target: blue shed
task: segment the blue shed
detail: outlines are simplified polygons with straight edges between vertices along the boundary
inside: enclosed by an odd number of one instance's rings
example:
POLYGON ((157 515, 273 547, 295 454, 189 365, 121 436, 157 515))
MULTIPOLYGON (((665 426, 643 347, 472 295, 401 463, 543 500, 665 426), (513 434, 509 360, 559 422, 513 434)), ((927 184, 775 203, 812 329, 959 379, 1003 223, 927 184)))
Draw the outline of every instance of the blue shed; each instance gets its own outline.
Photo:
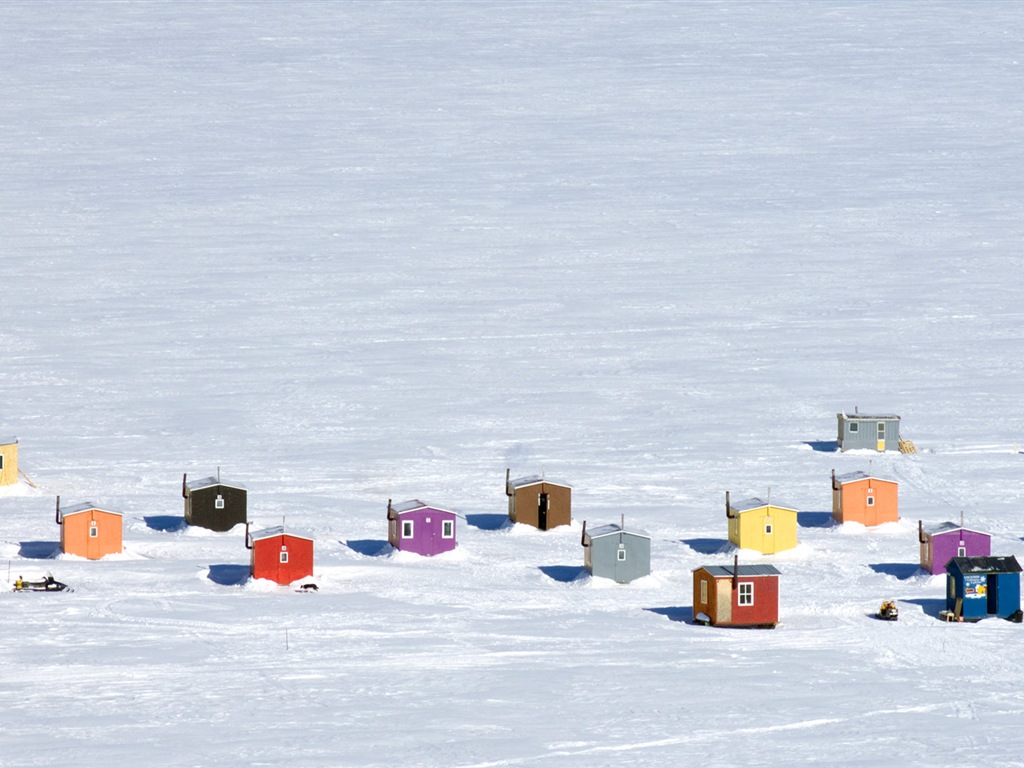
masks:
POLYGON ((966 621, 975 621, 991 616, 1010 618, 1020 614, 1020 575, 1022 568, 1014 556, 1000 556, 996 557, 953 557, 946 566, 947 580, 946 610, 966 621))

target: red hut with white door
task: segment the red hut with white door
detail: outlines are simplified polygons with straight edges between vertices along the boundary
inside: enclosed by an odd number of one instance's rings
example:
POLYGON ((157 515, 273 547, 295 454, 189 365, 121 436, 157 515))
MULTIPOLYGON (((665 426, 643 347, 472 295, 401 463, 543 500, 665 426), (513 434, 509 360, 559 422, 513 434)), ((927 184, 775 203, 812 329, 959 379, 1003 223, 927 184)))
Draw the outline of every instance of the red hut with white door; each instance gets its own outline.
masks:
POLYGON ((252 579, 266 579, 282 585, 288 585, 297 580, 310 577, 313 573, 314 551, 314 543, 312 539, 285 532, 283 525, 246 535, 246 545, 251 551, 250 565, 252 579))

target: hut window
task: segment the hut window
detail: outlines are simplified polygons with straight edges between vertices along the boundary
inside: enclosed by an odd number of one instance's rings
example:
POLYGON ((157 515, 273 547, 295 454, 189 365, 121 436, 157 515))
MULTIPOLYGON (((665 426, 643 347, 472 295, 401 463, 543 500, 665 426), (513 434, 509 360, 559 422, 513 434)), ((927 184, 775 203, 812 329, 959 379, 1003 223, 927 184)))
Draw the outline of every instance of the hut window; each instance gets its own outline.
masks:
POLYGON ((413 521, 402 521, 402 538, 412 538, 414 529, 413 521))
POLYGON ((289 554, 284 548, 280 553, 280 564, 287 564, 289 561, 289 554))
POLYGON ((965 557, 966 555, 966 550, 965 546, 960 546, 958 547, 957 554, 958 557, 965 557))
POLYGON ((738 604, 742 606, 754 605, 754 586, 752 582, 744 582, 738 584, 738 604))
POLYGON ((851 422, 849 425, 849 430, 852 434, 859 431, 859 424, 856 422, 851 422))
POLYGON ((707 604, 708 600, 708 582, 702 579, 700 583, 700 602, 703 604, 707 604))
POLYGON ((222 495, 217 495, 215 502, 215 509, 224 509, 225 505, 224 499, 222 495))
POLYGON ((875 505, 875 498, 873 495, 869 494, 866 498, 866 505, 870 507, 875 505))
POLYGON ((879 438, 884 440, 885 434, 885 426, 884 422, 877 422, 877 433, 879 438))
POLYGON ((89 532, 89 538, 98 538, 98 526, 94 523, 90 525, 89 532))
POLYGON ((443 520, 442 523, 442 538, 450 539, 454 537, 454 521, 450 520, 443 520))
POLYGON ((626 560, 626 550, 620 547, 617 551, 617 560, 621 562, 626 560))
POLYGON ((1 472, 4 468, 4 461, 5 457, 3 453, 0 453, 0 470, 1 472))
POLYGON ((771 522, 766 522, 765 525, 764 532, 765 530, 765 535, 771 535, 773 532, 773 526, 771 522))

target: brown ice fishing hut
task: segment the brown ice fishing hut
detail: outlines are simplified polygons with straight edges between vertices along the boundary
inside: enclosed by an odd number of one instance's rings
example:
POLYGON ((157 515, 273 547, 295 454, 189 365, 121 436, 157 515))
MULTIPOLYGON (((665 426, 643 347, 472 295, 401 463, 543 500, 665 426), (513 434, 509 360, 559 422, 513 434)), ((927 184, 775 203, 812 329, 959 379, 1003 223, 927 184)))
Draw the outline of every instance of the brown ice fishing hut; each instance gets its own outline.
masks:
POLYGON ((510 480, 508 469, 506 475, 506 494, 508 498, 508 517, 514 523, 521 523, 543 530, 571 524, 571 487, 564 484, 556 483, 539 476, 528 476, 510 480))

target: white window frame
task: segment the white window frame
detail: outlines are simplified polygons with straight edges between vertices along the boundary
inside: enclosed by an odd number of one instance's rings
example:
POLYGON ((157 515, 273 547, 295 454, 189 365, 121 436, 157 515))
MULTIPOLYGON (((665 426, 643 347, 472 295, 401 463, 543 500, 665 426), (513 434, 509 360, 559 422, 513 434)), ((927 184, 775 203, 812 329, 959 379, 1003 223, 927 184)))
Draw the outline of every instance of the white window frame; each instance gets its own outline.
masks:
POLYGON ((854 433, 859 432, 859 422, 849 422, 849 432, 854 433))
POLYGON ((767 521, 764 527, 764 531, 765 535, 773 535, 773 524, 771 521, 767 521))
POLYGON ((455 521, 450 519, 446 520, 442 520, 441 527, 441 536, 445 539, 453 539, 455 536, 455 521))
POLYGON ((738 606, 750 606, 754 605, 754 582, 738 582, 738 606))
POLYGON ((877 422, 877 438, 884 440, 886 436, 885 422, 877 422))
POLYGON ((963 544, 959 544, 957 551, 957 557, 966 557, 966 546, 963 544))
POLYGON ((89 529, 89 538, 98 538, 98 524, 95 522, 91 522, 89 529))
POLYGON ((700 603, 706 605, 708 602, 708 581, 705 579, 701 579, 700 586, 700 603))
POLYGON ((624 547, 620 545, 617 551, 617 560, 620 562, 626 562, 626 551, 624 547))
POLYGON ((289 554, 286 547, 283 545, 279 555, 279 562, 282 564, 287 564, 289 561, 289 554))
POLYGON ((875 499, 874 495, 869 493, 866 498, 866 506, 872 507, 875 506, 875 499))
POLYGON ((225 509, 225 501, 222 495, 218 494, 215 500, 215 509, 225 509))
POLYGON ((400 522, 402 526, 401 533, 401 539, 410 539, 414 538, 414 521, 410 520, 404 520, 400 522))

